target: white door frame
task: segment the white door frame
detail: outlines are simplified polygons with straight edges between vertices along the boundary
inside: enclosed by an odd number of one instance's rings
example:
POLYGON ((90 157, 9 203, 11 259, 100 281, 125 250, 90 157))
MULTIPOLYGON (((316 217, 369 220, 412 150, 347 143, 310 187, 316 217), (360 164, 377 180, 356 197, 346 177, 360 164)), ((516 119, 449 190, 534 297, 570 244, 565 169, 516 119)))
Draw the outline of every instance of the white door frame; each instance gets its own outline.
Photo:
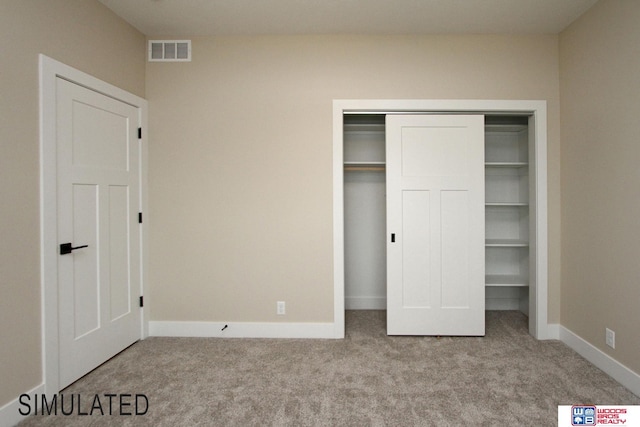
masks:
POLYGON ((529 114, 532 118, 530 122, 534 128, 535 138, 533 150, 534 156, 534 167, 530 169, 530 177, 534 179, 536 189, 531 208, 534 212, 536 221, 534 245, 529 249, 535 276, 535 283, 530 283, 529 290, 530 307, 529 314, 529 332, 537 339, 550 339, 547 311, 548 299, 548 256, 547 215, 547 118, 546 101, 536 100, 333 100, 333 211, 334 287, 334 338, 344 338, 345 333, 344 228, 344 214, 343 127, 343 114, 364 113, 378 114, 391 113, 447 113, 458 114, 462 113, 491 114, 529 114))
MULTIPOLYGON (((58 277, 57 194, 56 82, 56 78, 61 78, 138 108, 142 132, 140 164, 140 176, 141 206, 143 212, 148 213, 147 188, 147 164, 148 160, 147 139, 148 130, 147 121, 147 101, 139 97, 41 54, 39 58, 40 85, 40 218, 41 240, 40 244, 41 260, 41 303, 42 357, 43 380, 46 394, 53 394, 59 391, 58 305, 58 277)), ((140 228, 141 260, 140 295, 148 295, 146 284, 148 258, 147 249, 148 222, 146 219, 140 228)), ((148 320, 143 307, 141 315, 140 338, 148 337, 148 320)), ((145 308, 148 307, 148 297, 145 301, 145 308)))

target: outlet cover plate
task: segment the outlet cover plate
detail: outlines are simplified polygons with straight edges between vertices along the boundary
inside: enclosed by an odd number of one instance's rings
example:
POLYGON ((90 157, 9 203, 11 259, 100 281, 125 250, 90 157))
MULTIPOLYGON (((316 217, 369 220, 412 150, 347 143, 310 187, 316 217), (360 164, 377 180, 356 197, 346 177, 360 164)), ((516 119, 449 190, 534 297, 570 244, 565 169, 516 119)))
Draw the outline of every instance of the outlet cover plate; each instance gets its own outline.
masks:
POLYGON ((614 349, 615 349, 615 332, 612 330, 608 328, 606 328, 606 344, 610 347, 614 349))

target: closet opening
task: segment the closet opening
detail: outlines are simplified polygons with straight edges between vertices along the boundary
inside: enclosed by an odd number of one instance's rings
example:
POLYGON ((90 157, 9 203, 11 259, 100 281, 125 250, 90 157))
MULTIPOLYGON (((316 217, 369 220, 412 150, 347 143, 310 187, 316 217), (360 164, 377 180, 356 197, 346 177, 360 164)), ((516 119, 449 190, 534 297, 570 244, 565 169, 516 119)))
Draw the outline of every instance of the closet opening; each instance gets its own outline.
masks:
POLYGON ((345 239, 344 243, 345 283, 345 310, 386 310, 387 275, 386 264, 386 189, 385 166, 385 115, 365 115, 344 115, 344 221, 345 239))
MULTIPOLYGON (((536 163, 543 153, 546 157, 546 111, 543 101, 522 101, 528 108, 501 109, 476 107, 483 101, 470 101, 476 108, 449 109, 389 108, 350 110, 347 106, 371 104, 383 105, 385 101, 334 101, 334 121, 339 118, 339 126, 334 126, 339 135, 334 134, 334 152, 340 149, 340 181, 334 181, 334 187, 342 186, 342 266, 338 265, 337 272, 343 267, 343 283, 336 275, 336 306, 342 313, 336 313, 336 326, 344 328, 344 310, 387 310, 387 251, 386 142, 385 122, 387 114, 453 114, 480 115, 484 117, 484 138, 485 294, 485 310, 519 310, 529 317, 530 333, 540 339, 546 339, 546 259, 539 256, 546 251, 546 215, 541 215, 541 209, 546 208, 546 188, 539 187, 546 182, 546 158, 542 164, 536 163)), ((421 101, 406 101, 416 106, 421 101)), ((403 101, 390 102, 394 107, 403 101)), ((497 101, 486 101, 487 105, 497 101)))

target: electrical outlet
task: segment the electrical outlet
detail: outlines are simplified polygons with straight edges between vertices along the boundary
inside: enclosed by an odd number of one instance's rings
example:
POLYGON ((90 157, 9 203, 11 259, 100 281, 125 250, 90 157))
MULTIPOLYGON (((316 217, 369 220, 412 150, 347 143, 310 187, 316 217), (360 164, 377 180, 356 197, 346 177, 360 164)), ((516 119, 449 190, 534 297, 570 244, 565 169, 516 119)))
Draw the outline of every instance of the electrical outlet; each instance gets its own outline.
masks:
POLYGON ((606 344, 610 347, 614 349, 615 349, 615 333, 614 331, 607 328, 606 329, 606 334, 605 336, 606 344))
POLYGON ((280 315, 285 315, 286 310, 285 307, 285 301, 278 301, 277 304, 277 314, 280 315))

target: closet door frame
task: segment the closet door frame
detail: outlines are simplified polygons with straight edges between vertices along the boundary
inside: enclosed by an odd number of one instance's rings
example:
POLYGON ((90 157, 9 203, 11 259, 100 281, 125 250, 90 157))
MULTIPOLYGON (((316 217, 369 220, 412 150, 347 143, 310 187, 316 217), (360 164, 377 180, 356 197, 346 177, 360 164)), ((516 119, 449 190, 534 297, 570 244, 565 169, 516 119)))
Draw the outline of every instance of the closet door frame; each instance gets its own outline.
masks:
POLYGON ((334 283, 334 338, 345 338, 344 221, 343 119, 345 114, 455 114, 528 115, 531 150, 532 154, 529 179, 533 180, 535 191, 530 197, 530 214, 535 218, 532 232, 529 257, 533 280, 529 283, 529 333, 537 339, 551 339, 547 313, 548 297, 548 265, 547 186, 547 116, 546 101, 538 100, 353 100, 333 100, 333 213, 334 283))

